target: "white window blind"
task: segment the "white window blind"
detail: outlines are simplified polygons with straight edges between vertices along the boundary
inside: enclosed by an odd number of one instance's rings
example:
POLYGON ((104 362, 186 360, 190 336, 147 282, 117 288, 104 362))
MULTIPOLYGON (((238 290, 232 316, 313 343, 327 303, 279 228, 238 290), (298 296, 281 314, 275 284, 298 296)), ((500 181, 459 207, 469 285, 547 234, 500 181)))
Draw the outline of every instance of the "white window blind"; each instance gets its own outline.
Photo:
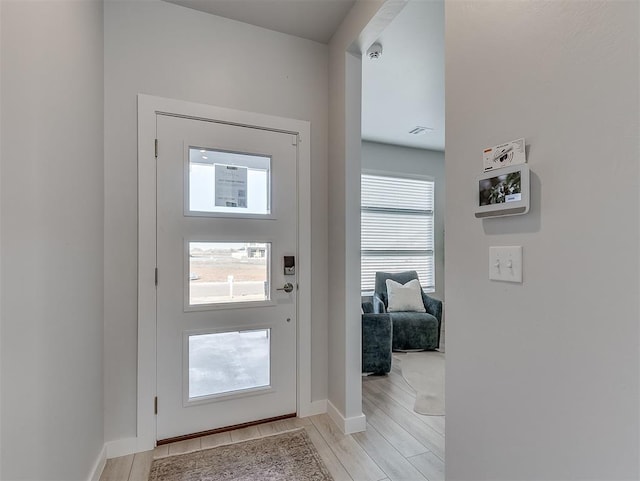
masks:
POLYGON ((393 272, 400 272, 408 270, 417 270, 424 291, 433 292, 435 286, 434 263, 434 181, 365 174, 361 178, 361 291, 373 291, 375 283, 375 275, 376 271, 393 272))

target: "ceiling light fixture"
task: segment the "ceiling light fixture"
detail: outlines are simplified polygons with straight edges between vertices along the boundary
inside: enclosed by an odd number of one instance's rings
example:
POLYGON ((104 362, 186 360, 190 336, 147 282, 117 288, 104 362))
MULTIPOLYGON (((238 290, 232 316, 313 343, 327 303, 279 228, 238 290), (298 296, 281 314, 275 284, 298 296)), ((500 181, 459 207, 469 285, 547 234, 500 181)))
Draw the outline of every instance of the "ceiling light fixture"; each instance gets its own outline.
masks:
POLYGON ((367 51, 367 55, 369 59, 376 60, 380 58, 382 54, 382 45, 379 43, 374 43, 367 51))
POLYGON ((420 126, 416 126, 416 127, 409 131, 409 134, 416 135, 424 135, 427 133, 433 132, 434 130, 433 128, 420 126))

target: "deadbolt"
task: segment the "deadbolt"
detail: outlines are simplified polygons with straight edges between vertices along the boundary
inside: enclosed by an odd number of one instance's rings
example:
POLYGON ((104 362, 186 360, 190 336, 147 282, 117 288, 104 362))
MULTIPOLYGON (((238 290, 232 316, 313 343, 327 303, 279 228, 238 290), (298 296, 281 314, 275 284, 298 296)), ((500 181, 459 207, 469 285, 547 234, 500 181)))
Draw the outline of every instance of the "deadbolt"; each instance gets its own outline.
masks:
POLYGON ((293 291, 294 289, 294 287, 292 283, 288 282, 286 283, 285 283, 283 287, 276 290, 281 291, 283 291, 287 293, 289 293, 293 291))

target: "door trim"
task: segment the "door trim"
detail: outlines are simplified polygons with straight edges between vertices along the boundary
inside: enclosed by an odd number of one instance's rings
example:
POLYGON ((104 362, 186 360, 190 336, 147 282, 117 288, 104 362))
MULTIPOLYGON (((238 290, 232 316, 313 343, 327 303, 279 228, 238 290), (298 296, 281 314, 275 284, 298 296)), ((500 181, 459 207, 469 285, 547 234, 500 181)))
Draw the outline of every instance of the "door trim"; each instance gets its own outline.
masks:
POLYGON ((148 250, 148 246, 156 246, 156 162, 155 157, 156 115, 161 114, 281 132, 290 133, 298 136, 298 173, 297 186, 298 208, 298 246, 297 279, 299 287, 297 305, 297 414, 302 417, 316 412, 317 408, 311 399, 311 229, 310 122, 224 108, 208 105, 153 96, 138 94, 137 99, 138 121, 138 338, 137 399, 137 451, 152 449, 156 444, 156 422, 154 410, 154 401, 156 394, 156 296, 155 280, 156 248, 148 250))

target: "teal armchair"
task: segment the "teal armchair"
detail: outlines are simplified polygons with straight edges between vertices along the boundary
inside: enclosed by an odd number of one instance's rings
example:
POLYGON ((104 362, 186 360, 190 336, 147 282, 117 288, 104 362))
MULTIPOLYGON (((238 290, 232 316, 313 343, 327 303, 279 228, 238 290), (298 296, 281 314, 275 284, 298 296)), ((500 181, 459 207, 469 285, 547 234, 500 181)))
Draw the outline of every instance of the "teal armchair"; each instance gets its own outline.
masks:
MULTIPOLYGON (((421 288, 421 295, 426 312, 388 312, 392 325, 392 348, 399 351, 414 350, 434 350, 439 347, 442 315, 442 302, 429 296, 421 288)), ((374 313, 387 313, 388 303, 386 280, 391 279, 401 284, 405 284, 414 279, 418 279, 417 271, 408 271, 399 273, 393 273, 377 272, 373 300, 374 313)))

